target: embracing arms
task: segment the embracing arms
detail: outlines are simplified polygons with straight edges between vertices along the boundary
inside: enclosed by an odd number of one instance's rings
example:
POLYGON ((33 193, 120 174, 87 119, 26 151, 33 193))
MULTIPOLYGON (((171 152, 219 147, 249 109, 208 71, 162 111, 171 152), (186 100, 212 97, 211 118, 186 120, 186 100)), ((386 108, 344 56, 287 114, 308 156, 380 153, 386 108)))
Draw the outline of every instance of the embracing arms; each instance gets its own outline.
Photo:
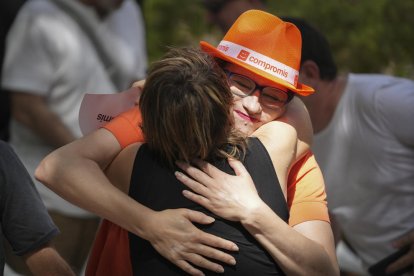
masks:
POLYGON ((173 263, 192 275, 197 275, 201 272, 194 268, 192 264, 215 271, 221 271, 223 266, 207 261, 204 256, 230 264, 234 263, 234 259, 231 255, 223 253, 218 249, 237 250, 236 244, 203 232, 194 226, 192 222, 207 224, 213 222, 213 219, 199 212, 183 209, 155 212, 138 203, 110 183, 103 171, 122 149, 115 137, 105 129, 99 129, 91 134, 62 147, 48 155, 41 163, 36 171, 36 178, 62 197, 68 201, 111 221, 131 232, 148 239, 159 252, 173 263), (162 224, 166 227, 157 227, 162 224))
POLYGON ((197 165, 201 170, 183 163, 178 163, 179 167, 193 178, 190 178, 181 173, 176 173, 177 178, 195 192, 184 191, 184 196, 205 207, 217 215, 227 219, 240 222, 248 230, 251 235, 257 239, 272 256, 287 275, 338 275, 339 271, 337 265, 331 228, 328 222, 315 220, 303 222, 292 227, 287 224, 281 219, 260 199, 250 176, 240 161, 230 160, 231 165, 235 171, 236 176, 226 174, 208 163, 201 161, 196 161, 197 165))
POLYGON ((270 155, 289 206, 290 212, 290 225, 287 224, 274 213, 261 199, 258 195, 251 177, 239 161, 229 160, 236 174, 236 176, 228 175, 209 164, 201 161, 194 161, 198 168, 182 163, 178 163, 179 167, 192 178, 178 172, 176 177, 193 191, 185 191, 184 195, 188 198, 205 207, 217 215, 227 219, 240 222, 265 248, 288 275, 338 275, 339 271, 336 259, 332 231, 328 221, 323 178, 314 158, 309 152, 309 147, 312 137, 312 131, 306 109, 301 102, 297 101, 290 110, 293 114, 286 115, 282 122, 276 121, 264 125, 254 133, 262 142, 270 155))

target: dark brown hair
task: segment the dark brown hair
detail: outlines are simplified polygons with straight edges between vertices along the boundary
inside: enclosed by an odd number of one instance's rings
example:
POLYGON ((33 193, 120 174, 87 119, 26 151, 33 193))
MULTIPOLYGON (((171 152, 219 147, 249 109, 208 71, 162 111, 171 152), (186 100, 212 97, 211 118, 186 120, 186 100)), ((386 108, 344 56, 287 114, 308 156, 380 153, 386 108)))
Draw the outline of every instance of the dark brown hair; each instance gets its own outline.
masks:
POLYGON ((244 138, 233 130, 233 117, 232 112, 233 98, 224 73, 212 58, 199 50, 188 48, 171 49, 163 59, 152 64, 141 96, 139 105, 142 113, 143 122, 142 126, 146 141, 151 149, 164 161, 169 165, 173 165, 175 160, 182 160, 189 162, 195 158, 210 160, 217 157, 241 157, 245 147, 244 138))

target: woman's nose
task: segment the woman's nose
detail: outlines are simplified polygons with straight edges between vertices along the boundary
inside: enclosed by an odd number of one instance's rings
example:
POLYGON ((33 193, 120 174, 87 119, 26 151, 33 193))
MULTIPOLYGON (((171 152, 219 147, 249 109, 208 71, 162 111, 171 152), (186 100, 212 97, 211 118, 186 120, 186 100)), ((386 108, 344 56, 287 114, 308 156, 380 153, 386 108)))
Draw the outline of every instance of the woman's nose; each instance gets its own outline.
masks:
POLYGON ((262 110, 262 108, 259 99, 260 95, 260 91, 258 88, 254 93, 244 98, 243 99, 243 105, 248 112, 252 114, 256 114, 261 112, 262 110))

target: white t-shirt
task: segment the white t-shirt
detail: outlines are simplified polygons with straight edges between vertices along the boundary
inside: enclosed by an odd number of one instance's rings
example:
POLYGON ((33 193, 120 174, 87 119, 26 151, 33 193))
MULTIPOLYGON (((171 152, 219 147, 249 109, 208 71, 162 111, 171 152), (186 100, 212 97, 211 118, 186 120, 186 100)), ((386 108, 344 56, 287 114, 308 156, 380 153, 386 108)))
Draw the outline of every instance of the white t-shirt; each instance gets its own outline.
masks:
MULTIPOLYGON (((80 137, 81 133, 78 122, 78 112, 84 93, 115 93, 130 86, 132 82, 144 77, 147 63, 143 24, 140 11, 135 2, 131 0, 126 0, 119 9, 102 21, 97 16, 93 10, 77 1, 71 0, 72 5, 76 5, 87 14, 87 18, 93 22, 103 36, 104 41, 110 45, 119 62, 117 66, 122 69, 124 77, 122 87, 115 87, 106 71, 100 58, 93 44, 77 22, 70 16, 48 0, 32 0, 26 2, 19 12, 7 38, 6 51, 3 68, 2 87, 13 92, 19 91, 44 96, 51 111, 57 114, 62 121, 75 137, 80 137)), ((41 160, 54 149, 24 125, 12 120, 11 125, 11 143, 31 175, 41 160)), ((66 202, 43 185, 36 182, 37 187, 48 209, 75 216, 90 216, 91 214, 66 202)))
POLYGON ((327 127, 315 136, 313 149, 317 160, 324 174, 330 210, 338 220, 344 234, 367 268, 371 265, 395 251, 391 242, 414 228, 414 81, 382 75, 350 74, 347 86, 331 121, 327 127))

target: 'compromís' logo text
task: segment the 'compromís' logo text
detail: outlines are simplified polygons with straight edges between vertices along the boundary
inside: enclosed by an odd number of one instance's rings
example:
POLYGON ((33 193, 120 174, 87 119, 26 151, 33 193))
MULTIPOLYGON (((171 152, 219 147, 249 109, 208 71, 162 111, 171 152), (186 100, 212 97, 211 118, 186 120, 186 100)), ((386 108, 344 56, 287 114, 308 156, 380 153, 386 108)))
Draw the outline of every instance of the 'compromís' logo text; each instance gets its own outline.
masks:
POLYGON ((112 120, 113 118, 112 116, 103 114, 98 114, 97 118, 96 119, 101 122, 103 121, 108 122, 112 120))
POLYGON ((250 56, 249 58, 249 62, 256 64, 257 64, 257 66, 261 67, 266 71, 272 71, 272 72, 284 77, 285 78, 287 78, 289 73, 284 69, 278 67, 274 65, 272 65, 267 62, 253 56, 250 56))
POLYGON ((229 49, 229 47, 225 45, 218 45, 217 49, 223 52, 227 52, 229 49))
POLYGON ((250 54, 249 52, 245 50, 241 50, 238 55, 237 58, 241 60, 246 61, 246 60, 250 54))

